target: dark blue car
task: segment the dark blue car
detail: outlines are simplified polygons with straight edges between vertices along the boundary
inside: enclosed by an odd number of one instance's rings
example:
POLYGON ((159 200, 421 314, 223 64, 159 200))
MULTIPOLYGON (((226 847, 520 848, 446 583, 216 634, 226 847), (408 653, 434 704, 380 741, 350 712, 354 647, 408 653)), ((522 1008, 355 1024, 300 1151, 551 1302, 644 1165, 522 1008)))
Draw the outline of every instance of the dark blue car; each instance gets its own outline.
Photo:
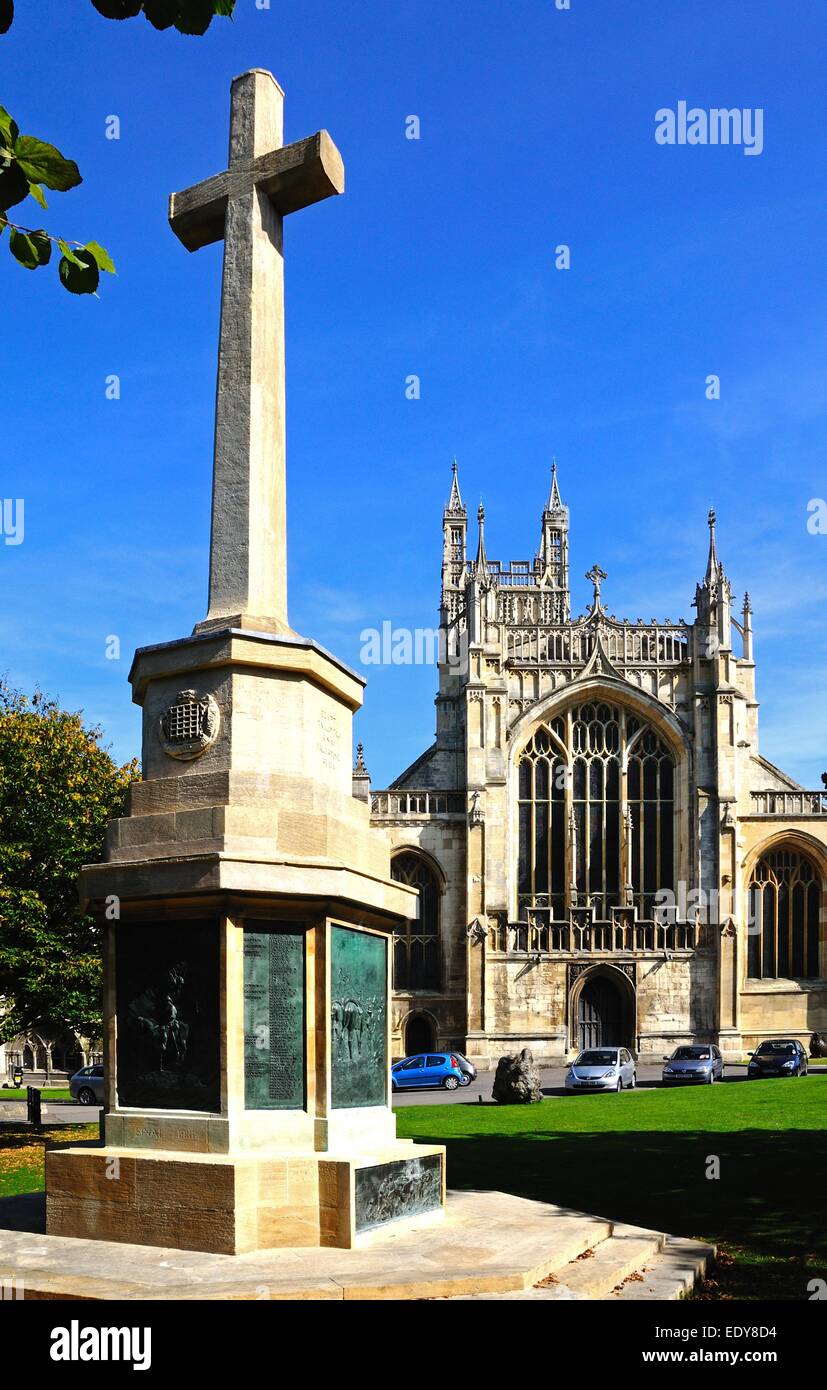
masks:
POLYGON ((748 1078, 755 1079, 783 1076, 798 1077, 806 1076, 808 1069, 807 1055, 801 1043, 794 1039, 776 1039, 762 1042, 754 1053, 749 1054, 748 1078))
POLYGON ((394 1064, 391 1070, 392 1089, 396 1091, 404 1089, 440 1087, 449 1090, 454 1090, 459 1086, 467 1084, 465 1076, 459 1065, 456 1055, 443 1053, 414 1054, 394 1064))

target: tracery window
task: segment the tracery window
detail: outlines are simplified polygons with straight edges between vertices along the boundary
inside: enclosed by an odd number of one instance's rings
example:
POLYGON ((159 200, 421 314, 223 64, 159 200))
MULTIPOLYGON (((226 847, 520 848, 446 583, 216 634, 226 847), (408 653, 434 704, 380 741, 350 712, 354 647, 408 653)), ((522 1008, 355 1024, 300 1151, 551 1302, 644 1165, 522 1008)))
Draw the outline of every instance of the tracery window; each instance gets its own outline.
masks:
POLYGON ((749 888, 748 974, 750 978, 815 978, 819 976, 819 926, 821 887, 819 873, 809 859, 795 849, 780 848, 768 852, 759 859, 752 873, 749 888))
POLYGON ((650 724, 620 707, 600 701, 575 706, 536 731, 518 759, 518 890, 519 916, 550 908, 555 919, 566 917, 572 906, 591 906, 596 920, 608 920, 611 906, 629 905, 630 895, 641 919, 652 919, 657 891, 674 888, 674 758, 669 748, 650 724))
POLYGON ((439 920, 440 890, 435 872, 422 856, 413 852, 405 852, 394 856, 391 865, 391 876, 394 880, 419 889, 419 919, 406 922, 404 931, 394 934, 393 961, 393 988, 400 990, 438 990, 440 986, 439 920))

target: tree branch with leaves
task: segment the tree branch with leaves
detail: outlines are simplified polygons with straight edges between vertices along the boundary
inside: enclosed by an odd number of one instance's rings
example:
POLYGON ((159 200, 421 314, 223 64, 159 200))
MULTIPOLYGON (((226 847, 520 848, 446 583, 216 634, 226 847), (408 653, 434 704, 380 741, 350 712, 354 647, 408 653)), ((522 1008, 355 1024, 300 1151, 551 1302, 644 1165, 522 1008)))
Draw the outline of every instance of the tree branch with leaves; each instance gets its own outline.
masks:
MULTIPOLYGON (((84 243, 59 237, 41 228, 33 228, 9 216, 10 209, 18 207, 30 197, 46 211, 48 205, 44 191, 66 192, 83 182, 77 164, 63 156, 55 146, 30 135, 22 135, 10 113, 0 106, 0 238, 8 228, 10 253, 25 269, 36 270, 49 264, 55 247, 61 252, 58 268, 60 281, 69 292, 77 295, 96 294, 101 272, 116 273, 110 254, 95 240, 84 243)), ((159 31, 173 27, 186 36, 204 34, 215 15, 232 17, 236 0, 91 0, 94 8, 106 19, 124 20, 142 15, 159 31)), ((14 0, 0 0, 0 36, 10 29, 14 19, 14 0)))

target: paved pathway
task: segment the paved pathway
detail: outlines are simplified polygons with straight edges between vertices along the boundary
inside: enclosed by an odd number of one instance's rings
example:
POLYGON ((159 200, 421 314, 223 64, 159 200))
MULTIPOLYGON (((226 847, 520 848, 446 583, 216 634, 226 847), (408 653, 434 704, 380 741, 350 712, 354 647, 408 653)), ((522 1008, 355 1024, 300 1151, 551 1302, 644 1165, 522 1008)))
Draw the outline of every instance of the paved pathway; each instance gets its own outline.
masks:
MULTIPOLYGON (((82 1105, 69 1102, 43 1101, 41 1105, 41 1119, 44 1124, 55 1125, 66 1125, 80 1123, 95 1123, 100 1115, 103 1107, 92 1105, 82 1105)), ((26 1101, 0 1101, 0 1122, 14 1122, 25 1121, 27 1116, 26 1101)))

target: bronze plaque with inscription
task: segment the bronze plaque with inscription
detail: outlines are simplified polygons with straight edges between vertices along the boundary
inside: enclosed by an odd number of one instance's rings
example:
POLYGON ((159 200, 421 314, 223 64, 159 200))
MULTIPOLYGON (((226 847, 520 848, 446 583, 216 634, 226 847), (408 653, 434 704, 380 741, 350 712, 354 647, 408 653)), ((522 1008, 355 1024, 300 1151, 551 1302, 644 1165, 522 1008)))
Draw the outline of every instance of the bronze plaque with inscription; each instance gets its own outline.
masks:
POLYGON ((248 922, 244 929, 244 1006, 245 1108, 250 1109, 297 1109, 305 1105, 305 930, 297 925, 248 922))
POLYGON ((387 1104, 387 942, 384 937, 335 925, 331 930, 331 1047, 332 1101, 333 1107, 348 1108, 387 1104))

